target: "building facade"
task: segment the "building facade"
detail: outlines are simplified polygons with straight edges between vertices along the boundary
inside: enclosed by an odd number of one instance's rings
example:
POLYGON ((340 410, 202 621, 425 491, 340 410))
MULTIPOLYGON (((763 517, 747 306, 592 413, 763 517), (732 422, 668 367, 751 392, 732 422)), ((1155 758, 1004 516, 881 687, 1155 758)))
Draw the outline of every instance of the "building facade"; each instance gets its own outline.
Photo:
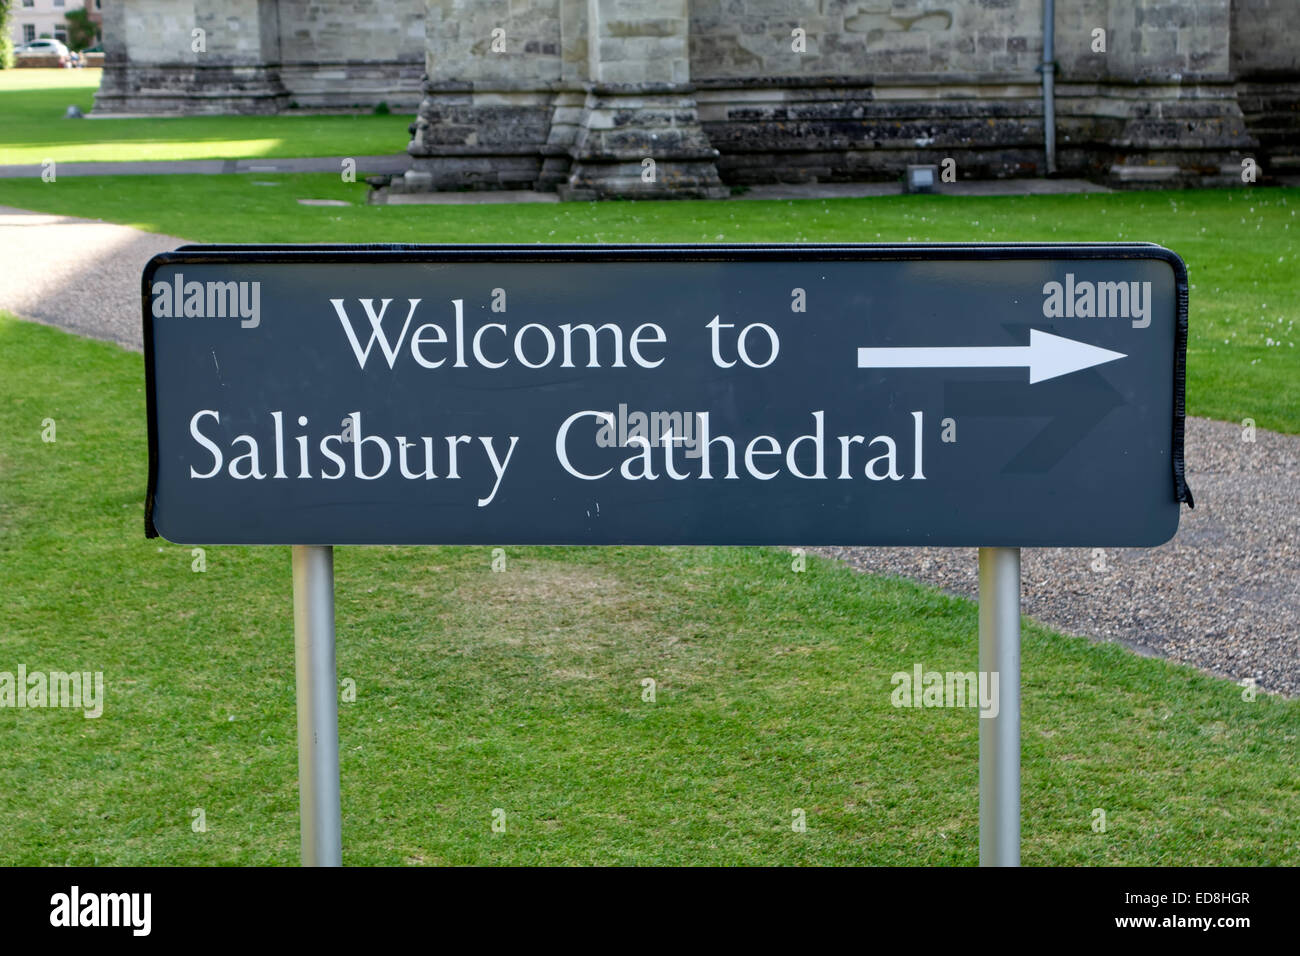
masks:
POLYGON ((68 34, 65 16, 70 10, 86 8, 98 28, 103 0, 10 0, 10 33, 15 47, 39 38, 52 38, 67 43, 68 34))
MULTIPOLYGON (((268 112, 299 106, 419 106, 409 148, 414 168, 381 188, 379 195, 470 188, 555 188, 571 198, 615 196, 718 196, 735 184, 894 178, 907 164, 954 161, 962 179, 1044 175, 1046 132, 1043 86, 1043 0, 335 0, 105 0, 107 64, 97 111, 268 112)), ((1255 158, 1263 172, 1300 169, 1300 20, 1297 0, 1056 0, 1053 22, 1056 171, 1123 185, 1239 183, 1242 159, 1255 158)))

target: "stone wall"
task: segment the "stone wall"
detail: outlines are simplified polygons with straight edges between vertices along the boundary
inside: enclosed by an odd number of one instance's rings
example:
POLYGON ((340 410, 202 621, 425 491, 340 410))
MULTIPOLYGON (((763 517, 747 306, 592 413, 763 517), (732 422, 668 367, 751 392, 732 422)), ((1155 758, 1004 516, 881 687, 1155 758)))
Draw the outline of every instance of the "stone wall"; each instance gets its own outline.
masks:
MULTIPOLYGON (((1042 0, 915 0, 909 3, 788 0, 699 0, 694 4, 692 64, 704 128, 720 152, 723 178, 741 183, 894 177, 908 164, 953 157, 962 176, 981 178, 1044 174, 1044 131, 1039 66, 1042 56, 1042 0), (796 29, 804 30, 804 51, 795 50, 796 29)), ((1061 171, 1119 182, 1209 183, 1223 179, 1241 151, 1255 146, 1236 101, 1228 61, 1230 0, 1062 0, 1055 15, 1059 165, 1061 171), (1096 29, 1104 30, 1105 52, 1093 52, 1096 29)))
POLYGON ((1300 5, 1293 0, 1233 0, 1231 24, 1230 67, 1236 81, 1236 95, 1250 131, 1259 141, 1262 164, 1267 172, 1300 173, 1300 44, 1297 40, 1297 22, 1300 18, 1300 5))
POLYGON ((425 56, 424 0, 278 0, 280 78, 291 100, 300 107, 368 107, 384 102, 393 109, 413 110, 421 101, 425 56))
POLYGON ((383 101, 393 108, 415 109, 420 100, 424 61, 424 0, 104 0, 105 74, 94 105, 98 113, 270 113, 297 106, 321 108, 370 108, 383 101))
POLYGON ((690 75, 690 20, 687 0, 478 0, 427 0, 426 35, 428 53, 425 92, 409 148, 414 165, 406 175, 386 185, 381 196, 440 189, 477 188, 556 188, 570 198, 726 195, 715 165, 718 155, 700 125, 690 75))
POLYGON ((572 162, 566 181, 556 187, 564 199, 591 199, 618 197, 671 198, 679 197, 720 198, 727 195, 716 166, 719 152, 711 145, 699 119, 691 73, 690 40, 692 28, 687 0, 589 0, 586 96, 571 152, 572 162))
POLYGON ((1057 28, 1063 43, 1057 93, 1059 157, 1062 168, 1123 185, 1209 185, 1239 181, 1241 157, 1257 148, 1237 101, 1229 64, 1230 0, 1090 0, 1081 6, 1065 5, 1065 20, 1058 19, 1057 28), (1105 52, 1094 49, 1096 29, 1105 29, 1105 52))
POLYGON ((698 0, 693 4, 692 65, 704 128, 721 153, 720 170, 726 180, 742 183, 894 177, 909 163, 932 162, 937 155, 954 157, 965 174, 981 178, 1033 173, 1042 150, 1041 105, 1035 68, 1041 58, 1040 0, 919 0, 909 3, 792 0, 737 3, 733 0, 698 0))
POLYGON ((878 75, 991 74, 1025 75, 1034 72, 1041 51, 1040 0, 920 0, 893 4, 885 0, 696 0, 691 5, 691 69, 696 80, 878 75), (803 30, 803 52, 796 52, 795 30, 803 30))
POLYGON ((503 0, 425 0, 426 79, 423 100, 408 149, 417 162, 408 180, 412 190, 471 187, 531 188, 540 176, 554 105, 555 91, 561 77, 561 0, 534 0, 524 4, 503 0))
MULTIPOLYGON (((261 112, 304 107, 420 106, 409 146, 414 168, 388 192, 473 188, 557 188, 569 195, 717 195, 722 183, 895 178, 908 164, 953 158, 963 179, 1045 174, 1040 0, 278 0, 105 0, 107 63, 98 111, 261 112), (192 54, 188 37, 195 25, 207 30, 207 52, 192 54)), ((1055 20, 1058 171, 1120 184, 1210 184, 1237 180, 1243 156, 1256 156, 1266 168, 1300 168, 1300 79, 1297 0, 1058 0, 1055 20)))
POLYGON ((104 0, 105 69, 95 103, 97 112, 198 113, 265 113, 281 111, 289 100, 276 72, 279 55, 275 0, 223 0, 219 6, 199 0, 104 0))

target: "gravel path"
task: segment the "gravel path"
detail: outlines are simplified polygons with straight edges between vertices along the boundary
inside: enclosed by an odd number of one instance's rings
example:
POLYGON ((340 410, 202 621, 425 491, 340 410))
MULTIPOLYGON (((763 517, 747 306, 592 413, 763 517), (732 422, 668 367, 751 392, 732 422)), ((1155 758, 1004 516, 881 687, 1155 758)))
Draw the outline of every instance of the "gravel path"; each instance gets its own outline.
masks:
POLYGON ((155 254, 173 249, 189 241, 98 221, 53 215, 0 206, 0 260, 7 264, 0 271, 0 309, 95 338, 106 339, 138 351, 142 350, 141 277, 145 263, 155 254))
MULTIPOLYGON (((1169 658, 1238 680, 1254 678, 1260 687, 1292 696, 1300 695, 1300 437, 1257 430, 1254 444, 1243 441, 1241 428, 1234 424, 1194 418, 1187 420, 1185 455, 1188 479, 1197 502, 1194 510, 1183 509, 1179 531, 1171 542, 1155 549, 1025 549, 1022 553, 1023 613, 1059 630, 1103 640, 1118 640, 1143 653, 1169 658)), ((971 598, 977 594, 977 558, 975 549, 877 549, 833 548, 818 551, 844 560, 860 570, 904 576, 971 598)))
MULTIPOLYGON (((1254 678, 1263 689, 1300 696, 1300 437, 1257 431, 1255 443, 1244 442, 1239 425, 1189 418, 1186 445, 1187 473, 1198 507, 1184 512, 1179 532, 1171 542, 1157 549, 1025 549, 1022 570, 1025 613, 1059 630, 1103 640, 1118 640, 1144 653, 1167 657, 1236 679, 1254 678)), ((140 350, 140 274, 148 258, 187 241, 104 223, 0 207, 0 261, 26 263, 26 268, 0 270, 0 309, 140 350)), ((900 575, 972 597, 978 589, 974 549, 834 549, 820 549, 862 570, 900 575)))

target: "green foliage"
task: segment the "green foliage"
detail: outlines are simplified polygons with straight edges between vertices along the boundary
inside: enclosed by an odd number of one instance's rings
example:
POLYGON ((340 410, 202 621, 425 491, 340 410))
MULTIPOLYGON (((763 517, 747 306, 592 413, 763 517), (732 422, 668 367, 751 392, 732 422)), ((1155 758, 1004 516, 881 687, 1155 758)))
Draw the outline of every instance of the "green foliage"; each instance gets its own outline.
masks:
POLYGON ((12 69, 14 65, 14 49, 12 40, 10 23, 12 14, 12 6, 13 0, 0 0, 0 70, 12 69))
POLYGON ((71 51, 82 51, 96 42, 96 27, 88 12, 85 8, 68 10, 65 14, 65 18, 68 28, 67 32, 68 36, 67 45, 71 51))

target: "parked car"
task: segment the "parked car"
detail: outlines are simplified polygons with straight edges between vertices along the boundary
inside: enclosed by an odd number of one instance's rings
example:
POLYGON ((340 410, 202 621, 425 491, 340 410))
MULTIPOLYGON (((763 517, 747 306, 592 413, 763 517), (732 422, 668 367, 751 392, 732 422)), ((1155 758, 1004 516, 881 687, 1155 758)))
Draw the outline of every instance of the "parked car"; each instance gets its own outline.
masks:
POLYGON ((59 40, 45 38, 31 41, 20 46, 15 52, 15 57, 57 57, 60 66, 66 66, 71 58, 68 47, 59 40))

